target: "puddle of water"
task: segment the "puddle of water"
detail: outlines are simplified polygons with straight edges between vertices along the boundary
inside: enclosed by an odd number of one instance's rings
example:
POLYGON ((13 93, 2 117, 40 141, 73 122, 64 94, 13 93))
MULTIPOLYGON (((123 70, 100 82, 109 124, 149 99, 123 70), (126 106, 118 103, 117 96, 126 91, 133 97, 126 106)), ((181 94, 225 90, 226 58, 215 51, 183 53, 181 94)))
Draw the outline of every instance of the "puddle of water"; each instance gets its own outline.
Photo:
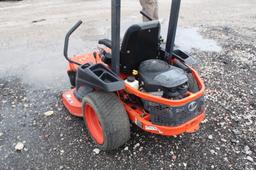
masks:
POLYGON ((197 49, 203 51, 219 52, 223 49, 219 46, 218 46, 217 42, 211 39, 207 39, 202 37, 198 31, 198 28, 180 28, 177 30, 177 34, 176 41, 177 47, 185 51, 189 51, 194 48, 195 49, 197 49))
MULTIPOLYGON (((25 46, 17 46, 10 50, 0 50, 1 56, 9 60, 2 60, 0 63, 0 77, 9 76, 16 76, 21 79, 25 83, 30 85, 34 88, 53 89, 61 89, 69 87, 67 83, 68 83, 68 78, 66 73, 67 65, 68 64, 63 55, 63 41, 55 41, 54 43, 46 44, 34 43, 36 44, 25 46)), ((70 48, 69 55, 71 56, 74 54, 85 53, 84 47, 91 46, 90 42, 85 43, 84 41, 77 37, 74 37, 70 42, 70 48)))
MULTIPOLYGON (((222 48, 219 46, 215 40, 211 39, 204 38, 199 32, 199 29, 195 27, 186 28, 178 27, 177 29, 175 43, 176 47, 184 51, 188 52, 192 50, 193 49, 197 49, 202 51, 219 52, 220 52, 222 48)), ((161 22, 161 34, 163 38, 167 37, 168 25, 168 21, 165 19, 164 18, 161 22)))

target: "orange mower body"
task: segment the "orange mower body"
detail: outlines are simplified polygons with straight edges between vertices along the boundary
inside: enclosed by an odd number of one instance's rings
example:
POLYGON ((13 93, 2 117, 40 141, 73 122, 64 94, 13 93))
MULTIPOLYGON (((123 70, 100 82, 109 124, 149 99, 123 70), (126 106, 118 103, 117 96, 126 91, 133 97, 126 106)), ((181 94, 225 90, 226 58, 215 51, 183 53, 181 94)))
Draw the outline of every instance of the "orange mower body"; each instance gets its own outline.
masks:
POLYGON ((107 39, 102 39, 98 41, 98 50, 82 55, 76 55, 71 58, 68 57, 68 47, 70 35, 83 23, 80 21, 70 29, 65 38, 64 51, 64 56, 69 63, 67 71, 71 85, 71 89, 63 93, 62 97, 64 105, 71 114, 78 117, 82 117, 91 137, 99 149, 106 151, 116 149, 126 143, 130 138, 131 128, 130 123, 133 123, 143 130, 152 133, 167 136, 174 136, 186 133, 196 132, 199 128, 201 123, 205 117, 205 111, 204 96, 205 86, 197 71, 193 67, 192 58, 182 51, 178 49, 174 49, 174 45, 180 5, 180 0, 172 0, 168 32, 165 45, 160 36, 161 26, 159 21, 153 20, 145 13, 140 13, 151 21, 132 25, 128 28, 123 38, 122 43, 120 41, 120 0, 112 1, 111 40, 107 39))

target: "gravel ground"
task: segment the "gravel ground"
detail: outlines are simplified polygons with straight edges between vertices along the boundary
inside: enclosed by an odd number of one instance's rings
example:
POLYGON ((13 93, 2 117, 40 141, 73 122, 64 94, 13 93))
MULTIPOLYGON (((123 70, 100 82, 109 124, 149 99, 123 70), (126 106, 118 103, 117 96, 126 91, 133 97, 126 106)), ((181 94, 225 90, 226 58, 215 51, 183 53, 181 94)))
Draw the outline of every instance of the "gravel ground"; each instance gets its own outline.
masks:
MULTIPOLYGON (((203 51, 196 48, 191 49, 189 53, 201 61, 200 73, 207 87, 206 93, 207 117, 198 132, 193 134, 186 134, 175 137, 166 137, 149 134, 133 126, 131 139, 126 145, 115 151, 95 153, 95 148, 85 129, 82 119, 71 116, 64 107, 60 99, 62 91, 68 88, 67 79, 65 72, 66 63, 61 56, 63 35, 71 23, 84 16, 97 16, 88 20, 88 24, 78 32, 82 38, 74 35, 74 45, 72 52, 76 52, 85 46, 92 49, 96 39, 101 38, 105 28, 93 30, 104 15, 107 4, 102 1, 96 4, 91 1, 65 1, 59 0, 54 2, 45 0, 40 2, 37 7, 33 6, 38 2, 31 0, 16 3, 0 2, 0 60, 0 169, 242 169, 256 169, 256 43, 255 39, 256 34, 256 3, 252 0, 241 1, 237 0, 228 0, 224 2, 220 0, 196 0, 192 1, 184 0, 181 12, 180 27, 196 27, 204 38, 215 40, 222 50, 218 51, 203 51), (22 151, 15 151, 15 146, 19 141, 25 145, 22 151), (100 10, 94 13, 92 9, 87 9, 90 5, 100 10), (48 116, 43 114, 48 111, 54 111, 48 116), (70 14, 65 14, 69 6, 70 14), (20 14, 15 14, 14 12, 19 10, 20 14), (47 9, 47 15, 43 12, 47 9), (194 4, 198 8, 193 8, 194 4)), ((131 7, 123 12, 125 16, 138 11, 137 2, 127 0, 124 7, 131 7)), ((161 3, 162 16, 167 5, 161 3)), ((110 20, 105 19, 101 22, 105 24, 110 20)))

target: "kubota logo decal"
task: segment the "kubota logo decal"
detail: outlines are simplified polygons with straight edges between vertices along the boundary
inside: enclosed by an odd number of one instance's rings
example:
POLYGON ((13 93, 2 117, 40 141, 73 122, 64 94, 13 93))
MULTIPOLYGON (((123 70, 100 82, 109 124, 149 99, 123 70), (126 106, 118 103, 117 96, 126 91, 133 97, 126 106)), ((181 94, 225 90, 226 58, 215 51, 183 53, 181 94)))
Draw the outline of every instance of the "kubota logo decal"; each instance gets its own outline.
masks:
POLYGON ((197 108, 198 104, 197 106, 197 102, 193 101, 195 102, 191 102, 188 106, 188 110, 192 112, 193 111, 197 108))

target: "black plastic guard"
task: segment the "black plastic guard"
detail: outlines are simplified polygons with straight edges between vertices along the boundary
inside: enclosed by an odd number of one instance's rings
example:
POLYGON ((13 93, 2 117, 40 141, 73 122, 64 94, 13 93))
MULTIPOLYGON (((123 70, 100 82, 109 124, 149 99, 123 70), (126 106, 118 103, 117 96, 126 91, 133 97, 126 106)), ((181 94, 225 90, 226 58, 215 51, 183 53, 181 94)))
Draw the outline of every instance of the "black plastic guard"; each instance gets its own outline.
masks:
POLYGON ((103 90, 109 92, 113 92, 124 89, 124 81, 118 77, 115 73, 108 68, 102 64, 94 64, 86 63, 88 64, 81 65, 78 69, 77 71, 76 84, 77 91, 84 86, 86 86, 97 89, 103 90))
POLYGON ((187 104, 183 106, 177 107, 173 107, 169 106, 161 105, 158 103, 154 103, 146 101, 142 102, 144 103, 144 107, 148 112, 149 110, 151 120, 154 124, 168 126, 178 126, 191 120, 202 113, 205 110, 204 105, 204 97, 202 97, 198 99, 187 104))
POLYGON ((200 60, 199 60, 196 58, 190 56, 184 52, 178 49, 176 50, 174 50, 172 54, 175 58, 179 59, 180 61, 193 68, 197 70, 199 70, 200 66, 200 60))
POLYGON ((100 39, 98 42, 98 44, 104 45, 109 48, 110 48, 111 50, 112 46, 111 42, 112 44, 111 40, 107 39, 100 39))

